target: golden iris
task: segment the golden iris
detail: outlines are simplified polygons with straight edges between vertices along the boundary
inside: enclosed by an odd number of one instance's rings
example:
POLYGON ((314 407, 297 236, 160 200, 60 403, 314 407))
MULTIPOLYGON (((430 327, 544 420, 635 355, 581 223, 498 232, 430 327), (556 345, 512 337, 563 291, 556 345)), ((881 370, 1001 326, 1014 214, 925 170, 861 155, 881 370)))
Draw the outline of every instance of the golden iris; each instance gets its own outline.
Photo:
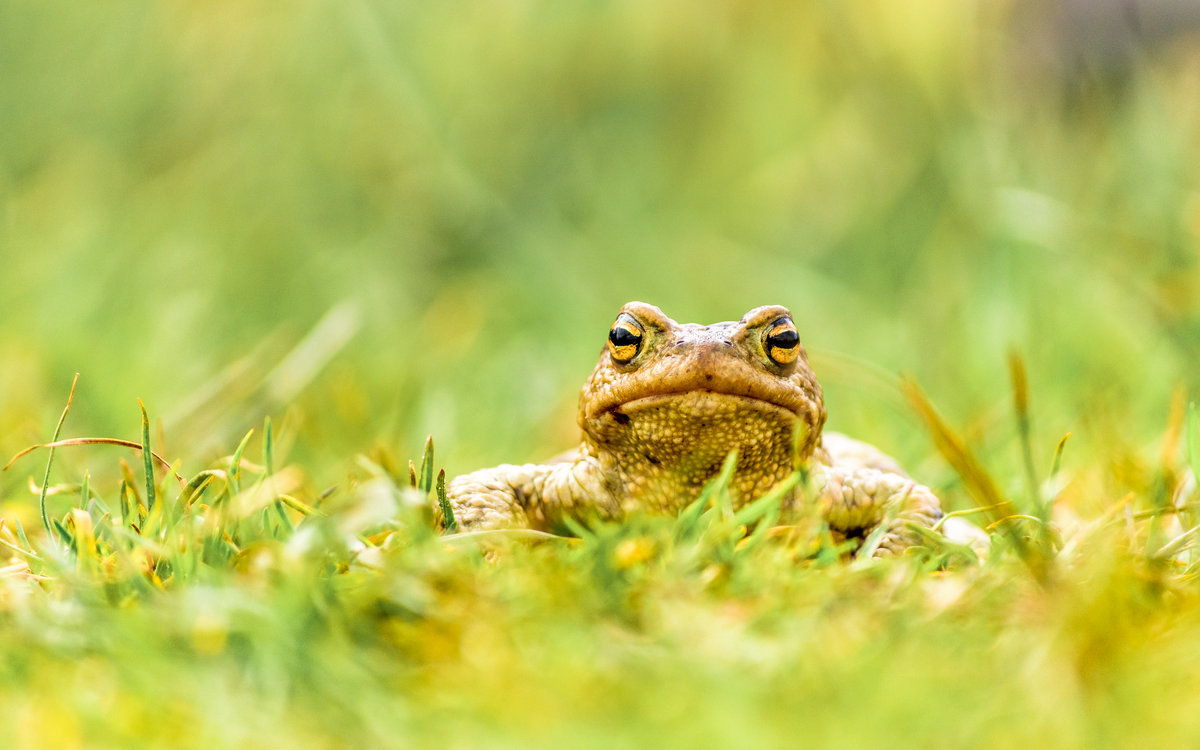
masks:
POLYGON ((643 330, 636 320, 630 315, 623 312, 617 319, 610 331, 608 339, 608 346, 610 354, 614 361, 624 364, 632 360, 637 354, 643 340, 643 330))
POLYGON ((786 316, 777 320, 767 329, 765 337, 765 350, 772 361, 780 365, 786 365, 796 361, 799 353, 800 345, 797 329, 791 319, 786 316))

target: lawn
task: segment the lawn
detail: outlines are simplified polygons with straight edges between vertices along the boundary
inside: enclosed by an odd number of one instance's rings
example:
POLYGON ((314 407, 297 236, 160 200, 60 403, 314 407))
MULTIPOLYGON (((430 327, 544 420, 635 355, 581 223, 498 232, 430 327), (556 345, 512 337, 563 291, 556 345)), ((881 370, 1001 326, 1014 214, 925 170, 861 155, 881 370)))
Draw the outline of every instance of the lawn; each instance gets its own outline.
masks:
POLYGON ((0 474, 0 748, 1019 746, 1190 746, 1200 734, 1200 522, 1191 471, 1200 461, 1200 218, 1200 21, 1185 8, 1136 1, 1137 24, 1108 4, 682 2, 212 3, 0 3, 0 462, 40 444, 0 474), (549 457, 578 440, 574 403, 622 303, 647 300, 677 320, 715 323, 767 303, 789 306, 825 391, 829 427, 875 443, 993 536, 984 561, 937 539, 897 560, 846 560, 813 525, 785 535, 737 524, 715 495, 681 518, 635 517, 561 538, 439 536, 429 521, 436 475, 549 457))

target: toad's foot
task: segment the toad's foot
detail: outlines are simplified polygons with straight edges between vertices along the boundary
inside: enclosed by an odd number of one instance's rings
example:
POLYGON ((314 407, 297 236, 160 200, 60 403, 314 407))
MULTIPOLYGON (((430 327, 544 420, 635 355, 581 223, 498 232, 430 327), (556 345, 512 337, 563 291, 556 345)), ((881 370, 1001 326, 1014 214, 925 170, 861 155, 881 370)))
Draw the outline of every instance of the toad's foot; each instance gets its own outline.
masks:
MULTIPOLYGON (((447 499, 459 529, 466 531, 505 528, 532 528, 546 530, 552 527, 564 516, 578 517, 585 509, 602 516, 613 515, 619 506, 613 497, 612 489, 605 483, 597 461, 589 455, 558 463, 513 465, 506 464, 460 476, 451 481, 446 488, 447 499)), ((439 528, 444 525, 440 509, 434 509, 439 528)))
POLYGON ((883 533, 874 551, 874 556, 890 556, 921 542, 921 536, 912 526, 932 528, 943 515, 938 499, 928 488, 901 474, 870 468, 857 467, 819 466, 814 473, 823 516, 832 531, 867 538, 882 525, 883 533))

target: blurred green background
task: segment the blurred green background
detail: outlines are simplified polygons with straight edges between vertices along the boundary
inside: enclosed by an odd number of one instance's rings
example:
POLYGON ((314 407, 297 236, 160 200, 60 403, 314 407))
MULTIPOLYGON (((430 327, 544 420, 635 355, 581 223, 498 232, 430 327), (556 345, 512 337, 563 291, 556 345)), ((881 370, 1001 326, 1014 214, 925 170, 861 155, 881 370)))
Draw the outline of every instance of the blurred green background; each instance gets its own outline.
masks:
MULTIPOLYGON (((63 434, 140 438, 140 397, 165 455, 193 477, 271 415, 281 444, 269 487, 309 501, 331 484, 330 519, 309 518, 278 539, 201 505, 177 517, 170 533, 115 534, 110 513, 79 509, 83 481, 115 508, 125 495, 113 447, 58 451, 49 514, 79 532, 65 554, 44 535, 28 480, 43 468, 41 453, 0 475, 0 688, 0 745, 20 747, 609 747, 784 746, 803 740, 958 747, 1186 745, 1195 738, 1197 518, 1159 519, 1180 460, 1167 405, 1200 389, 1200 8, 1187 0, 874 0, 850 3, 516 0, 417 2, 0 0, 0 461, 51 434, 75 371, 83 375, 63 434), (899 373, 911 374, 1013 499, 1053 499, 1058 536, 1047 586, 1001 546, 988 564, 941 572, 935 559, 828 564, 784 543, 754 547, 720 520, 692 539, 665 519, 637 519, 581 541, 501 546, 500 565, 397 505, 392 481, 355 457, 416 457, 430 432, 448 473, 553 454, 576 440, 575 401, 618 308, 631 298, 656 303, 678 321, 718 322, 765 303, 789 305, 825 388, 832 426, 892 450, 954 507, 971 503, 897 388, 899 373), (1067 431, 1064 471, 1040 494, 1024 487, 1006 359, 1022 356, 1031 384, 1036 482, 1067 431), (220 558, 206 544, 223 539, 238 553, 220 558), (94 523, 105 551, 86 542, 94 523)), ((262 443, 251 442, 246 457, 267 464, 262 443)))
MULTIPOLYGON (((160 423, 168 456, 193 463, 219 455, 271 413, 294 443, 291 457, 332 483, 355 453, 380 444, 406 458, 433 432, 448 473, 560 451, 575 439, 574 402, 620 304, 642 298, 682 321, 733 320, 760 303, 789 305, 826 387, 831 426, 877 442, 945 484, 951 477, 894 387, 894 373, 911 373, 945 414, 1004 462, 1013 461, 1005 352, 1016 349, 1029 367, 1040 458, 1069 430, 1076 446, 1145 445, 1163 430, 1171 388, 1199 385, 1200 48, 1190 7, 1167 3, 901 2, 320 2, 5 2, 0 18, 0 454, 49 437, 74 371, 83 375, 65 434, 137 438, 139 397, 160 423)), ((7 472, 0 483, 24 485, 24 472, 7 472)))

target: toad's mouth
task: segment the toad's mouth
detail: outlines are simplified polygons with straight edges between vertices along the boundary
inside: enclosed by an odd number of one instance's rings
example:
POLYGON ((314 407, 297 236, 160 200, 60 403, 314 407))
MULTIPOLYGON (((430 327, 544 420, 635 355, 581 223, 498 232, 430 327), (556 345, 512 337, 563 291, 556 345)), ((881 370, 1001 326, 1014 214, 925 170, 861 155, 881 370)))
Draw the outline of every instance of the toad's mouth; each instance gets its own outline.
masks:
POLYGON ((757 413, 761 415, 773 415, 779 419, 790 423, 800 417, 793 409, 761 398, 709 389, 693 389, 684 391, 653 394, 636 398, 613 406, 608 410, 618 422, 651 412, 657 412, 667 409, 677 412, 680 417, 701 418, 732 417, 740 413, 757 413))

